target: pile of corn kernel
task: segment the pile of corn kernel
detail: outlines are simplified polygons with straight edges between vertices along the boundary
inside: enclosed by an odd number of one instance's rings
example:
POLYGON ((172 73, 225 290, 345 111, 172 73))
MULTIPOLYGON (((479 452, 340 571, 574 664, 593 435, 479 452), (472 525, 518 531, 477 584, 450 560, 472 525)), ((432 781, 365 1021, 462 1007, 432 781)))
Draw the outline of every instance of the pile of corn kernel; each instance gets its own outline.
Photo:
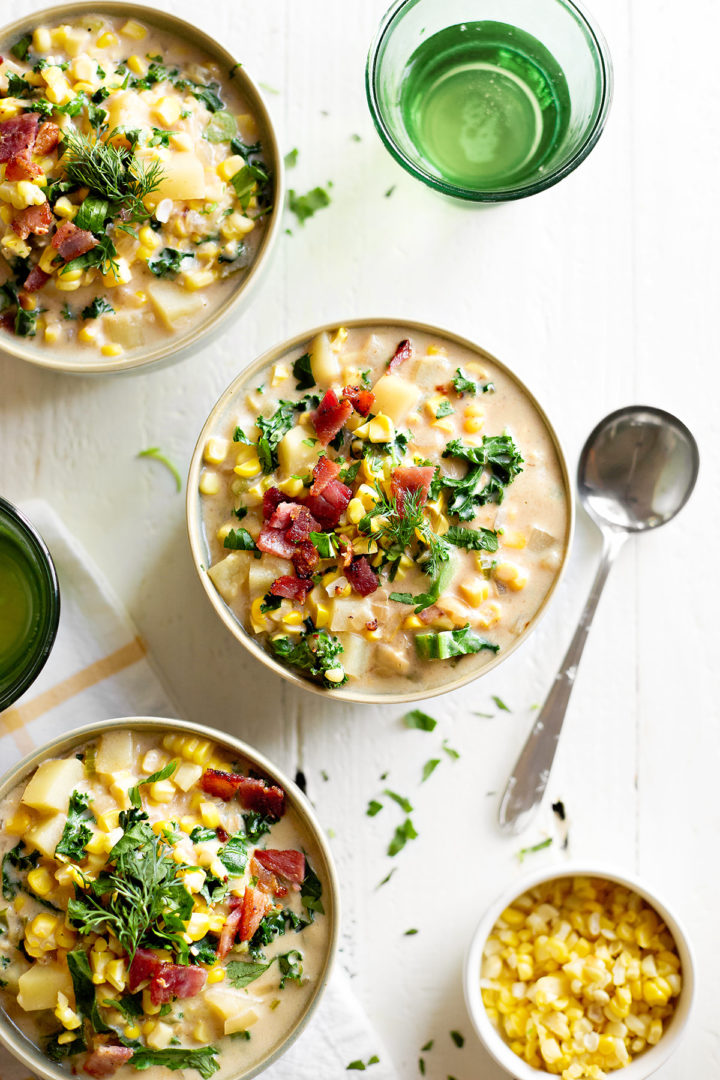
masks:
POLYGON ((577 877, 558 879, 539 885, 517 899, 499 917, 484 946, 481 979, 482 996, 488 1016, 514 1052, 532 1066, 562 1076, 563 1080, 600 1079, 659 1041, 674 1011, 682 986, 681 966, 674 939, 656 912, 638 894, 609 880, 577 877))

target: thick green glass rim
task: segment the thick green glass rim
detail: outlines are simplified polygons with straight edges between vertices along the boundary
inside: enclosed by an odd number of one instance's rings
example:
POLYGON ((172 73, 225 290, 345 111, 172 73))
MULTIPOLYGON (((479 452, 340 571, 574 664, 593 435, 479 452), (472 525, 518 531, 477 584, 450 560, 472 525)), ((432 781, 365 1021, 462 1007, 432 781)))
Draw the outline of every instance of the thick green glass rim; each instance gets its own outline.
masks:
POLYGON ((0 712, 12 705, 30 686, 41 672, 50 654, 56 637, 60 614, 60 591, 56 569, 51 555, 43 539, 28 519, 12 504, 0 496, 0 520, 5 519, 12 523, 28 543, 38 575, 47 597, 48 611, 40 639, 33 653, 31 661, 19 671, 16 679, 8 684, 4 691, 0 689, 0 712))
POLYGON ((543 178, 523 185, 484 192, 449 183, 427 171, 409 158, 397 144, 384 120, 383 111, 376 88, 379 62, 385 43, 407 10, 415 6, 421 0, 397 0, 385 13, 368 53, 365 76, 366 96, 375 128, 388 151, 405 170, 428 186, 448 196, 475 203, 497 203, 517 200, 531 196, 552 187, 576 169, 587 157, 598 141, 604 129, 613 95, 613 66, 608 45, 603 35, 586 10, 573 0, 552 0, 572 15, 585 31, 598 63, 599 81, 599 103, 595 120, 580 145, 567 162, 543 178))

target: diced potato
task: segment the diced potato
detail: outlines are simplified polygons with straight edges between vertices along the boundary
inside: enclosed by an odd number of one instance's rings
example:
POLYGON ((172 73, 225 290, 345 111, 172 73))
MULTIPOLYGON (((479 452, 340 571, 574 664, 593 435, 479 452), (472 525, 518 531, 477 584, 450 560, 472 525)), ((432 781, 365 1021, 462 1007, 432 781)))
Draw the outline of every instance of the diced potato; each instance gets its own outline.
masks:
POLYGON ((359 633, 365 629, 367 623, 372 621, 374 617, 369 603, 365 600, 357 600, 353 598, 335 598, 330 605, 330 619, 329 626, 332 631, 355 631, 359 633))
POLYGON ((182 762, 172 776, 172 780, 175 786, 186 792, 199 780, 203 772, 203 766, 187 762, 182 762))
POLYGON ((154 198, 160 200, 164 198, 179 200, 204 199, 206 195, 206 180, 203 165, 194 153, 179 151, 167 151, 162 157, 162 165, 165 176, 153 193, 154 198))
POLYGON ((115 342, 120 344, 127 349, 134 348, 142 344, 144 340, 144 314, 142 310, 123 311, 108 319, 108 325, 111 326, 112 337, 115 342))
POLYGON ((385 374, 374 384, 373 391, 375 395, 374 411, 390 417, 397 426, 404 423, 408 415, 415 407, 420 396, 420 391, 417 386, 400 376, 392 374, 385 374))
POLYGON ((53 759, 44 762, 40 765, 22 794, 22 803, 44 812, 67 810, 70 795, 79 782, 83 779, 84 771, 82 763, 75 756, 68 759, 53 759))
POLYGON ((258 1013, 253 1009, 247 1009, 234 1017, 225 1021, 224 1026, 224 1035, 231 1035, 237 1032, 246 1030, 258 1020, 258 1013))
POLYGON ((229 1034, 233 1032, 243 1030, 256 1021, 257 1015, 252 1006, 258 1004, 258 1000, 248 995, 222 989, 212 989, 205 992, 204 999, 211 1009, 225 1024, 225 1033, 229 1034))
POLYGON ((55 1008, 58 993, 62 993, 74 1004, 74 994, 72 981, 67 965, 52 962, 40 964, 36 963, 19 977, 17 1002, 24 1011, 36 1011, 55 1008))
POLYGON ((347 675, 357 677, 364 675, 368 669, 370 662, 372 646, 360 633, 342 633, 338 635, 344 650, 339 658, 347 675))
POLYGON ((170 330, 176 329, 178 322, 186 320, 196 315, 208 303, 202 292, 191 292, 186 290, 180 285, 167 281, 153 281, 147 288, 147 292, 155 312, 170 330))
POLYGON ((263 595, 268 591, 273 582, 279 577, 294 573, 289 561, 265 554, 261 560, 252 559, 247 573, 249 592, 252 597, 263 595))
POLYGON ((108 129, 112 130, 117 127, 123 127, 129 129, 141 127, 147 128, 151 127, 150 106, 137 91, 128 90, 114 93, 109 97, 105 106, 108 112, 108 129))
POLYGON ((146 1037, 147 1046, 155 1050, 161 1050, 168 1047, 174 1034, 173 1027, 159 1020, 153 1029, 146 1037))
POLYGON ((410 658, 407 652, 400 648, 396 648, 386 643, 376 646, 376 664, 374 670, 381 674, 407 674, 410 669, 410 658))
POLYGON ((312 432, 300 425, 296 425, 287 432, 278 445, 278 458, 281 471, 285 474, 290 476, 312 470, 318 459, 323 448, 319 441, 313 442, 312 432))
POLYGON ((238 598, 241 589, 247 577, 250 552, 233 551, 220 561, 208 569, 208 574, 215 587, 227 604, 231 604, 238 598))
POLYGON ((134 758, 132 732, 128 730, 113 730, 103 734, 100 739, 96 755, 95 767, 97 772, 104 776, 113 776, 116 772, 129 769, 133 766, 134 758))
POLYGON ((340 362, 337 354, 331 347, 327 332, 322 332, 312 341, 309 347, 312 374, 317 384, 321 386, 327 386, 340 376, 340 362))
MULTIPOLYGON (((30 848, 39 850, 41 854, 49 858, 53 858, 55 850, 61 838, 67 818, 66 813, 56 813, 29 829, 25 836, 26 842, 30 848)), ((72 785, 65 793, 65 805, 69 803, 69 796, 72 790, 72 785)))

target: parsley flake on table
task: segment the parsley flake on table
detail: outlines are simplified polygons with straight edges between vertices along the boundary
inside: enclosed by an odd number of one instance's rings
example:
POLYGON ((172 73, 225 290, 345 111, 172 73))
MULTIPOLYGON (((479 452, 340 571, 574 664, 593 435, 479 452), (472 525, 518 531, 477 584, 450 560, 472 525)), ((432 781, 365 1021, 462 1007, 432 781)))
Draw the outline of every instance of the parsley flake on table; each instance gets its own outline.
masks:
POLYGON ((456 1030, 450 1031, 450 1036, 453 1041, 458 1048, 462 1048, 464 1046, 465 1040, 464 1036, 456 1030))
POLYGON ((527 855, 543 850, 549 847, 553 844, 553 837, 549 837, 544 840, 533 845, 520 849, 517 853, 518 860, 522 863, 527 855))
POLYGON ((386 788, 383 793, 397 803, 406 814, 409 814, 413 812, 413 807, 407 798, 391 790, 386 788))
POLYGON ((369 801, 366 813, 367 816, 372 817, 376 816, 383 808, 383 804, 375 799, 369 801))
POLYGON ((413 729, 429 732, 433 731, 437 725, 437 720, 420 710, 416 709, 405 714, 402 719, 406 727, 413 729))
POLYGON ((289 192, 289 209, 297 217, 299 224, 304 224, 307 219, 312 217, 320 210, 330 205, 331 201, 330 196, 324 188, 318 186, 303 195, 298 195, 292 188, 289 192))
POLYGON ((387 854, 392 857, 396 856, 405 846, 408 840, 416 839, 418 834, 409 816, 403 823, 396 828, 395 833, 388 847, 387 854))
POLYGON ((138 458, 152 458, 165 466, 175 479, 176 488, 179 493, 182 489, 182 478, 178 469, 160 449, 159 447, 151 447, 138 453, 138 458))
MULTIPOLYGON (((495 704, 499 710, 507 712, 511 712, 511 709, 507 705, 500 697, 496 695, 492 695, 492 699, 495 704)), ((486 715, 484 714, 476 714, 479 715, 486 715)))
POLYGON ((421 782, 425 782, 429 778, 440 763, 441 763, 441 759, 435 758, 427 761, 423 767, 422 774, 422 778, 421 782))

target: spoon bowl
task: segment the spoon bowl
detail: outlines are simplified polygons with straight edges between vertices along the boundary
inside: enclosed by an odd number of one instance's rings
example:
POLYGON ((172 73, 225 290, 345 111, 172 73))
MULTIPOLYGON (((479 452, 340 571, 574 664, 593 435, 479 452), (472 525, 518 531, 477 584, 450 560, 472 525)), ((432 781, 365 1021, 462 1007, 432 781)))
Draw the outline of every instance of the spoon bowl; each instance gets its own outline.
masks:
POLYGON ((628 406, 607 416, 593 429, 584 446, 579 459, 577 480, 580 501, 603 535, 603 549, 598 569, 580 621, 546 700, 536 719, 500 801, 498 819, 501 829, 515 833, 524 828, 542 802, 581 657, 607 575, 617 555, 630 534, 647 531, 667 523, 682 509, 694 489, 699 469, 699 453, 695 439, 686 426, 670 413, 652 407, 628 406))
POLYGON ((699 455, 696 441, 687 427, 670 413, 651 407, 627 407, 613 412, 598 424, 587 439, 579 460, 577 478, 579 498, 585 509, 601 529, 605 525, 630 532, 642 532, 665 524, 681 510, 691 495, 699 469, 699 455))

